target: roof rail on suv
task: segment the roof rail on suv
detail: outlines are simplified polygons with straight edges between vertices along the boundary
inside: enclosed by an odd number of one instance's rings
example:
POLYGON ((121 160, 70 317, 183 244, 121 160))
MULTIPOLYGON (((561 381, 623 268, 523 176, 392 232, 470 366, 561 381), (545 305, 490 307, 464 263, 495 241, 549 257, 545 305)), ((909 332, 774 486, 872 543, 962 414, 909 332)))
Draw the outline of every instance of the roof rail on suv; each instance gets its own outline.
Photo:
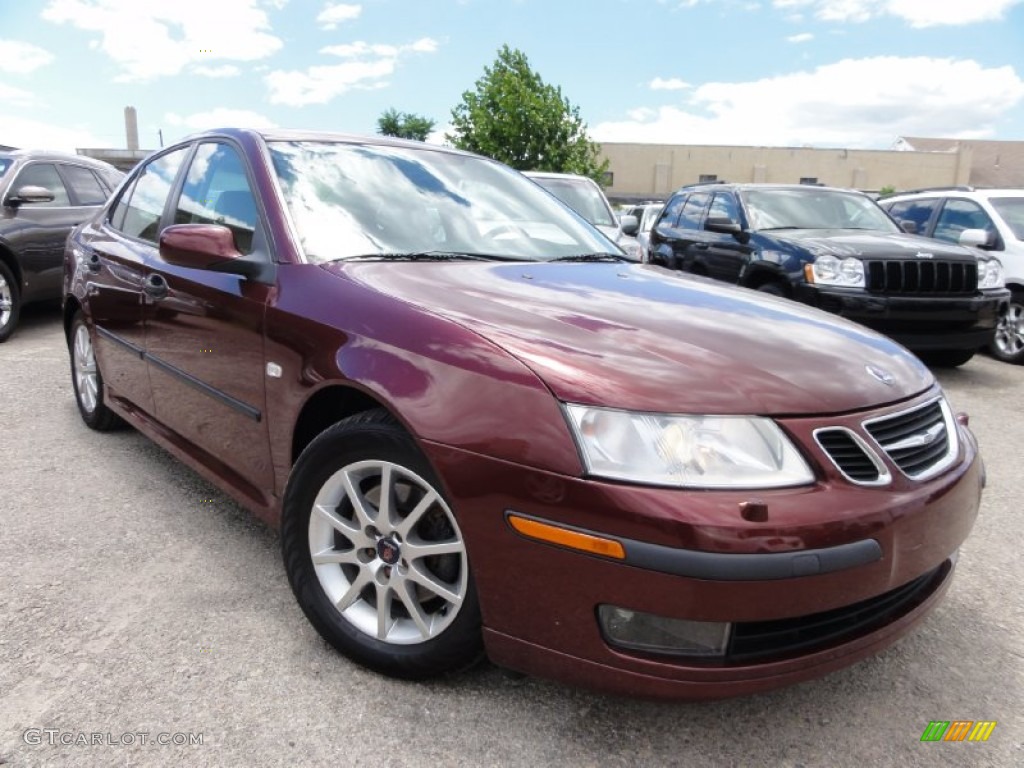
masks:
POLYGON ((942 186, 928 187, 899 191, 887 196, 891 196, 909 194, 917 194, 929 192, 955 191, 964 192, 972 192, 976 190, 973 186, 965 185, 955 185, 953 186, 942 186))

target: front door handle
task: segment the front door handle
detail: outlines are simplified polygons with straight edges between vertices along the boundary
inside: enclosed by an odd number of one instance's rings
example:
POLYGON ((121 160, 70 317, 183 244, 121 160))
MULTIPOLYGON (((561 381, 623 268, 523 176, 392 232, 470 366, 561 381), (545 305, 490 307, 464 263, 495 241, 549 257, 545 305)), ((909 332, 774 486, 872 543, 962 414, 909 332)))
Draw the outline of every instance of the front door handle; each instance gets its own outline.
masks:
POLYGON ((144 283, 144 290, 146 294, 152 298, 157 300, 165 298, 168 294, 169 290, 169 286, 163 276, 159 274, 153 273, 148 276, 144 283))

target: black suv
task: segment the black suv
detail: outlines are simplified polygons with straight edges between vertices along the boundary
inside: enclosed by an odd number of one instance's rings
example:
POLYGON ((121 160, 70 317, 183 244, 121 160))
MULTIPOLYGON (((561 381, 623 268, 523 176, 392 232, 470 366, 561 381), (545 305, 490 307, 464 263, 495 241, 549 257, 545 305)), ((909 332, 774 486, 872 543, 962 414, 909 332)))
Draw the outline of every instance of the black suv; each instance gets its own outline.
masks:
POLYGON ((907 234, 869 197, 856 191, 806 185, 732 184, 719 183, 685 186, 672 196, 651 232, 649 251, 651 262, 801 301, 851 319, 893 337, 933 365, 961 365, 992 341, 1000 311, 1009 300, 999 260, 980 257, 973 250, 907 234))
POLYGON ((95 213, 125 175, 109 164, 76 155, 39 151, 17 150, 0 153, 0 342, 7 340, 16 327, 21 307, 28 302, 61 298, 62 274, 65 241, 72 228, 95 213))

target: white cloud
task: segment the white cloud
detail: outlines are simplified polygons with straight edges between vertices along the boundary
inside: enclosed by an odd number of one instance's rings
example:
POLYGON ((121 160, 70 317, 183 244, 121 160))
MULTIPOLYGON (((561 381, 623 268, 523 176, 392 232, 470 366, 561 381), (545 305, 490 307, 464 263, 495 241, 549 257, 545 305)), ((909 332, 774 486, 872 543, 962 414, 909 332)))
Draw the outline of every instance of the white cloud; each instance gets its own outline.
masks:
POLYGON ((282 41, 272 34, 268 18, 259 0, 173 0, 49 0, 42 13, 44 20, 59 24, 69 24, 99 36, 98 47, 123 69, 116 81, 140 81, 179 74, 190 64, 209 65, 219 61, 254 61, 270 56, 282 47, 282 41))
MULTIPOLYGON (((33 94, 22 89, 7 85, 0 81, 0 103, 10 106, 27 106, 35 101, 33 94)), ((1 134, 6 126, 0 123, 0 132, 1 134)), ((4 142, 1 138, 0 143, 11 143, 9 142, 4 142)))
POLYGON ((897 135, 935 135, 975 139, 992 134, 995 121, 1024 99, 1024 82, 1010 66, 986 68, 974 61, 917 57, 878 57, 855 60, 848 59, 807 72, 800 72, 744 83, 709 82, 696 88, 683 102, 659 107, 655 116, 597 124, 590 133, 597 141, 758 145, 888 146, 897 135), (751 120, 751 115, 771 115, 772 120, 751 120))
POLYGON ((275 128, 276 124, 265 116, 253 111, 224 108, 217 108, 213 110, 184 116, 172 113, 165 114, 164 121, 171 126, 182 127, 196 131, 200 131, 231 126, 258 129, 275 128))
POLYGON ((649 88, 653 90, 677 90, 686 89, 692 87, 690 83, 684 81, 678 78, 672 78, 664 79, 660 77, 655 77, 649 84, 649 88))
MULTIPOLYGON (((24 148, 33 148, 72 152, 81 147, 100 147, 109 146, 110 142, 98 138, 87 129, 79 126, 62 124, 54 125, 12 114, 4 114, 0 111, 0 144, 24 148)), ((0 103, 7 103, 2 84, 0 86, 0 103)))
POLYGON ((810 33, 799 33, 786 38, 786 42, 797 44, 808 42, 814 39, 814 35, 810 33))
POLYGON ((19 74, 25 74, 30 73, 52 61, 54 57, 47 51, 30 43, 13 40, 0 40, 0 72, 19 74))
POLYGON ((313 66, 303 71, 287 71, 281 70, 270 72, 265 79, 270 90, 270 103, 298 106, 327 103, 337 96, 353 89, 376 89, 388 86, 387 79, 395 70, 400 60, 410 53, 431 53, 437 50, 438 42, 430 38, 422 38, 410 44, 398 45, 370 44, 362 41, 323 48, 320 52, 346 59, 344 63, 313 66))
POLYGON ((324 30, 335 30, 342 22, 353 20, 360 16, 362 9, 361 5, 343 4, 327 4, 317 17, 316 21, 324 30))
POLYGON ((196 74, 211 78, 226 78, 238 76, 242 70, 237 66, 225 64, 220 66, 215 66, 197 65, 192 67, 190 71, 196 74))
POLYGON ((776 8, 798 12, 803 9, 810 10, 819 20, 837 22, 863 22, 886 15, 898 17, 916 28, 935 26, 956 26, 988 21, 1002 20, 1010 8, 1024 0, 772 0, 776 8))

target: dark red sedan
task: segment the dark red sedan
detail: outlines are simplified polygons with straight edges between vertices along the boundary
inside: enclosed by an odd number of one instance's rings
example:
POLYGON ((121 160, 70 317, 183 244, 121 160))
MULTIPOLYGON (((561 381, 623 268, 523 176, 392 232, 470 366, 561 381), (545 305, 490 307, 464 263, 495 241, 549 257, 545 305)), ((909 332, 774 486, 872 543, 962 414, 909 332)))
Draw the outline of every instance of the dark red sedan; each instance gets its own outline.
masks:
POLYGON ((976 518, 984 475, 973 435, 954 414, 928 369, 898 345, 855 324, 794 303, 630 262, 589 225, 519 174, 485 158, 413 142, 292 132, 225 130, 199 135, 154 155, 132 173, 101 213, 72 233, 65 257, 65 317, 77 403, 86 423, 98 431, 130 423, 281 531, 285 568, 300 607, 323 637, 353 660, 390 675, 418 679, 466 667, 485 654, 502 667, 645 697, 709 697, 749 693, 820 675, 884 648, 926 616, 950 583, 957 551, 976 518))

